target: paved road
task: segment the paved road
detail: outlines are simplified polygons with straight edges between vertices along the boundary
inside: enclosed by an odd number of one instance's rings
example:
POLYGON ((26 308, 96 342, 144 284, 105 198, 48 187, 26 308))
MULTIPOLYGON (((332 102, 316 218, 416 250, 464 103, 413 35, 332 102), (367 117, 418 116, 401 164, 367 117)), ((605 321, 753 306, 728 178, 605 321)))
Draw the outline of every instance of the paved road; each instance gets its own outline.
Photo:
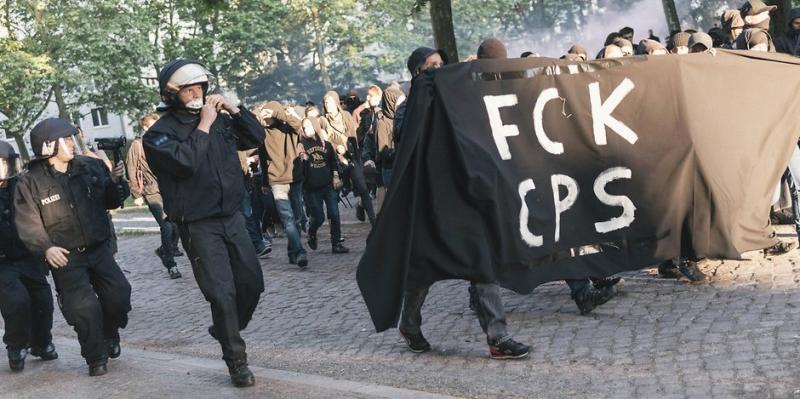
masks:
MULTIPOLYGON (((800 252, 770 260, 754 252, 748 261, 709 262, 701 267, 714 277, 711 284, 695 285, 657 278, 652 269, 626 274, 621 296, 587 316, 580 316, 564 283, 550 283, 524 297, 504 290, 510 329, 517 339, 534 346, 528 360, 505 362, 488 360, 485 339, 473 314, 469 310, 465 282, 443 282, 435 285, 423 311, 425 332, 435 350, 419 356, 408 352, 395 331, 375 334, 354 280, 357 261, 363 251, 368 226, 348 223, 343 229, 352 254, 331 255, 326 226, 320 231, 320 251, 311 253, 309 270, 303 272, 286 263, 286 240, 277 240, 272 257, 262 260, 266 290, 250 327, 243 333, 251 360, 268 377, 272 369, 349 381, 464 397, 787 397, 800 396, 800 252)), ((158 240, 154 234, 121 239, 118 258, 134 289, 130 327, 121 333, 126 354, 117 364, 126 364, 131 348, 146 353, 162 353, 219 363, 217 371, 196 371, 185 377, 188 388, 177 395, 182 396, 190 391, 201 397, 209 392, 229 392, 218 345, 206 333, 211 314, 192 277, 185 257, 178 260, 185 278, 169 281, 153 252, 158 240)), ((138 377, 142 365, 114 366, 105 382, 89 382, 84 369, 77 370, 58 363, 38 370, 50 382, 65 374, 84 391, 64 390, 70 398, 91 390, 115 394, 128 369, 138 377)), ((320 392, 316 386, 292 391, 294 384, 275 378, 276 397, 314 397, 320 392)), ((142 392, 169 392, 174 372, 147 385, 142 392)), ((0 391, 16 397, 31 386, 6 382, 5 374, 0 374, 0 391)), ((57 314, 55 335, 74 342, 74 334, 57 314)), ((363 395, 372 395, 345 389, 329 396, 363 395)), ((252 395, 271 392, 268 383, 252 395)), ((60 350, 77 355, 75 346, 60 350)), ((791 229, 780 229, 787 237, 791 229)), ((38 372, 33 366, 27 375, 38 372)))

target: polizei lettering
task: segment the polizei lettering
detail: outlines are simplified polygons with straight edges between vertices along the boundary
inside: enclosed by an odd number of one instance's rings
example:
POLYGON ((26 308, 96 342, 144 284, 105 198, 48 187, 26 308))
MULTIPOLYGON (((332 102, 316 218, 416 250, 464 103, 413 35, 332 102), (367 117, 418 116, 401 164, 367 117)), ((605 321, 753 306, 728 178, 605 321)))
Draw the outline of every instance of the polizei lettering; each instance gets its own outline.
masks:
MULTIPOLYGON (((638 134, 612 114, 634 88, 635 83, 626 77, 611 93, 605 100, 600 95, 600 84, 596 82, 589 84, 587 88, 591 109, 593 139, 597 146, 606 146, 608 142, 608 135, 611 131, 633 146, 638 140, 638 134)), ((633 224, 636 207, 628 196, 610 194, 605 190, 608 184, 621 179, 632 179, 633 171, 625 166, 615 166, 601 172, 595 180, 591 191, 602 204, 620 209, 620 215, 607 220, 592 221, 594 229, 597 233, 604 234, 625 228, 633 224)), ((494 96, 484 96, 484 100, 495 145, 502 160, 511 160, 512 156, 508 142, 510 138, 521 135, 518 125, 502 121, 500 109, 517 106, 519 102, 516 94, 494 96)), ((550 179, 554 209, 555 228, 553 232, 554 241, 558 243, 561 239, 561 216, 573 207, 582 193, 576 179, 564 174, 553 174, 550 179)), ((543 120, 544 109, 552 101, 561 98, 557 88, 548 88, 539 93, 533 108, 532 117, 535 137, 543 149, 553 155, 565 155, 564 145, 548 136, 543 120)), ((519 215, 519 226, 520 238, 530 247, 540 247, 544 245, 544 237, 533 233, 529 225, 530 210, 526 200, 527 196, 538 188, 532 179, 527 179, 518 184, 518 194, 521 204, 519 215)))

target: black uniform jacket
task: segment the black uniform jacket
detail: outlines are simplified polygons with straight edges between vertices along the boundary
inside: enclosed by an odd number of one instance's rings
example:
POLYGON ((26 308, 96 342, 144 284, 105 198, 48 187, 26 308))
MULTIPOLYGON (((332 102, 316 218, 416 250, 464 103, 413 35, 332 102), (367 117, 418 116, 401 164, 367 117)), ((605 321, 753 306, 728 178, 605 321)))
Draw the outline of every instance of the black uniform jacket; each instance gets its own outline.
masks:
POLYGON ((264 141, 264 130, 253 114, 243 107, 234 117, 222 112, 214 122, 208 134, 197 129, 200 121, 199 115, 191 114, 184 111, 170 111, 157 121, 142 138, 147 161, 157 178, 167 214, 170 220, 179 223, 186 223, 213 217, 231 216, 240 209, 244 197, 244 186, 241 167, 237 151, 257 148, 264 141))
POLYGON ((39 254, 54 246, 61 247, 71 251, 80 248, 90 248, 106 242, 112 235, 111 227, 106 210, 120 207, 129 194, 128 184, 123 179, 118 183, 114 183, 105 164, 100 160, 83 156, 76 156, 70 163, 66 173, 59 173, 45 160, 33 161, 30 165, 28 171, 19 177, 14 199, 15 213, 14 218, 19 237, 30 251, 39 254))

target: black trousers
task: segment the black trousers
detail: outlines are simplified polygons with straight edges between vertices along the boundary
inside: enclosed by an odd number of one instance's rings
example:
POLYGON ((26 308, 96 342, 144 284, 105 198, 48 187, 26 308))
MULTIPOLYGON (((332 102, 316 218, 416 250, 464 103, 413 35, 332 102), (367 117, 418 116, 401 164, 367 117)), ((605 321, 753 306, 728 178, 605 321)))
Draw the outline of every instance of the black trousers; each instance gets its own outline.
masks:
POLYGON ((351 168, 350 177, 353 187, 353 191, 361 200, 361 204, 365 211, 370 223, 374 225, 375 221, 375 213, 370 194, 370 190, 368 189, 363 167, 359 159, 358 161, 354 162, 353 168, 351 168))
POLYGON ((44 347, 52 341, 51 331, 53 322, 53 299, 50 286, 47 281, 42 268, 31 260, 12 261, 8 260, 0 260, 0 311, 4 320, 5 330, 3 340, 8 350, 18 350, 30 347, 44 347))
POLYGON ((207 219, 178 225, 184 247, 190 258, 195 278, 201 291, 211 307, 214 332, 221 346, 224 360, 228 362, 246 361, 246 346, 239 332, 245 329, 252 317, 264 288, 263 276, 255 250, 247 232, 243 216, 238 212, 231 216, 207 219))
POLYGON ((151 194, 144 197, 149 210, 159 225, 161 240, 161 245, 158 253, 164 267, 167 269, 177 265, 174 259, 174 254, 177 247, 178 236, 177 227, 174 223, 166 219, 166 214, 164 213, 163 200, 160 194, 151 194))
POLYGON ((102 363, 109 359, 105 339, 119 339, 119 329, 127 326, 128 314, 131 309, 131 287, 114 258, 110 241, 82 252, 73 248, 68 256, 69 262, 64 268, 51 268, 58 296, 60 308, 65 319, 76 331, 81 347, 81 354, 89 365, 102 363))

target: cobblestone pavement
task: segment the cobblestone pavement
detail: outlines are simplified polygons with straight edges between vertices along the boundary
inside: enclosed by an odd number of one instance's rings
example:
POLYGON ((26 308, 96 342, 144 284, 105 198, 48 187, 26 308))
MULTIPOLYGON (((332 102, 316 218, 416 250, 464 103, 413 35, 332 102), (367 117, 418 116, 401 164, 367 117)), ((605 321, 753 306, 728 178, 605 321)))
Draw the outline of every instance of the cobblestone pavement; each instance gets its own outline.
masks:
MULTIPOLYGON (((320 251, 311 252, 309 270, 300 271, 286 261, 286 239, 277 240, 270 258, 262 260, 266 289, 253 321, 243 335, 247 343, 251 364, 260 367, 463 397, 800 397, 800 353, 800 250, 780 258, 766 259, 759 253, 745 254, 752 260, 707 262, 700 267, 712 276, 711 284, 697 285, 658 278, 652 269, 625 274, 620 296, 586 316, 580 316, 564 283, 545 284, 526 297, 504 290, 510 332, 519 340, 531 344, 534 350, 526 361, 489 361, 485 338, 468 305, 467 284, 456 280, 435 285, 423 310, 423 329, 434 350, 418 356, 407 351, 396 331, 375 333, 355 282, 356 265, 363 251, 368 224, 346 224, 343 229, 351 254, 331 255, 326 225, 320 231, 320 251)), ((211 313, 197 288, 185 257, 177 258, 185 278, 169 281, 153 252, 159 240, 154 234, 121 239, 118 259, 133 287, 133 308, 129 327, 122 332, 123 347, 209 359, 220 359, 220 348, 206 332, 211 313)), ((187 380, 199 389, 226 389, 226 379, 218 375, 209 379, 187 380)), ((54 334, 74 341, 75 335, 58 313, 54 334)), ((789 240, 791 228, 778 229, 789 240)), ((42 367, 46 373, 66 372, 42 367)), ((115 376, 107 380, 113 382, 126 377, 115 376)), ((71 372, 71 378, 87 378, 71 372)))

